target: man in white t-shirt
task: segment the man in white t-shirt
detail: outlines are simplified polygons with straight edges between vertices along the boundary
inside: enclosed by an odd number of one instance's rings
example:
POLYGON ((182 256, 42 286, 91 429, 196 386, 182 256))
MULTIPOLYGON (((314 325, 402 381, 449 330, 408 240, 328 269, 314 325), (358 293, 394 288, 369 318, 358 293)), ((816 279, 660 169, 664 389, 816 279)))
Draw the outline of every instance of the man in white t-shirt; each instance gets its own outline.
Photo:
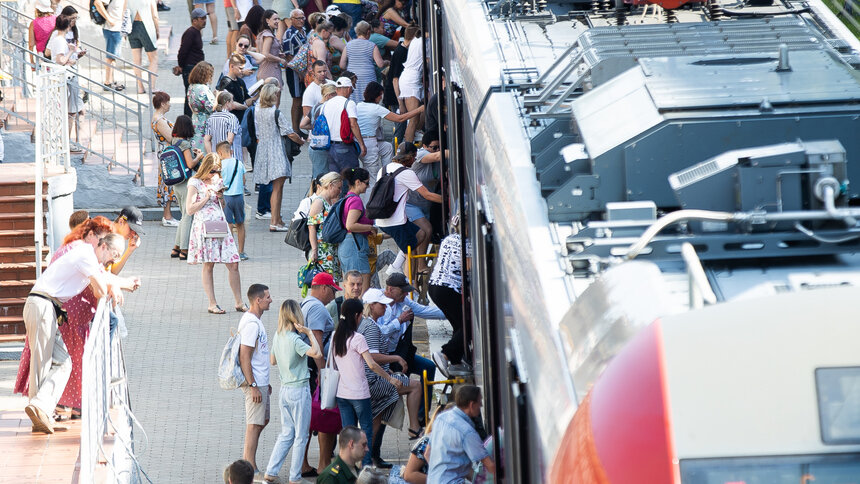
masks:
POLYGON ((57 431, 67 429, 55 425, 52 416, 73 368, 66 346, 58 329, 65 321, 65 313, 62 309, 62 304, 84 291, 87 286, 92 286, 96 297, 108 294, 118 303, 123 302, 120 289, 135 290, 140 284, 139 278, 120 278, 104 270, 104 266, 120 259, 125 248, 123 238, 116 234, 110 234, 101 239, 96 247, 87 242, 80 242, 50 264, 35 284, 26 300, 23 315, 30 348, 29 403, 25 409, 33 424, 33 431, 51 434, 57 431))
POLYGON ((407 193, 411 191, 415 192, 428 201, 436 203, 442 203, 441 195, 429 191, 421 182, 414 171, 410 169, 415 161, 417 149, 413 143, 404 143, 400 145, 398 154, 379 173, 378 179, 382 178, 383 173, 393 173, 402 168, 408 168, 399 172, 395 178, 394 199, 398 201, 397 208, 391 217, 384 219, 376 219, 375 223, 383 231, 392 237, 401 251, 405 254, 411 245, 414 254, 425 254, 431 235, 408 220, 406 215, 407 193))
POLYGON ((251 284, 247 293, 251 308, 241 318, 238 329, 240 336, 239 363, 246 381, 241 387, 245 397, 246 428, 244 445, 243 458, 252 464, 256 472, 258 468, 255 459, 260 435, 270 418, 270 402, 271 388, 269 384, 270 350, 268 344, 267 333, 261 319, 263 312, 268 310, 272 300, 267 286, 260 284, 251 284))
POLYGON ((302 106, 303 116, 310 117, 310 112, 318 103, 322 101, 321 87, 326 80, 327 66, 324 61, 316 60, 310 67, 313 77, 314 82, 307 86, 302 97, 302 106))
POLYGON ((352 82, 347 77, 341 77, 335 82, 337 96, 324 103, 322 110, 329 127, 331 143, 329 153, 331 157, 330 170, 340 173, 345 169, 359 167, 359 157, 365 157, 366 149, 357 120, 356 103, 349 98, 353 90, 352 82), (341 133, 341 119, 344 109, 348 117, 353 143, 344 143, 341 133), (359 143, 360 151, 356 151, 354 143, 359 143))

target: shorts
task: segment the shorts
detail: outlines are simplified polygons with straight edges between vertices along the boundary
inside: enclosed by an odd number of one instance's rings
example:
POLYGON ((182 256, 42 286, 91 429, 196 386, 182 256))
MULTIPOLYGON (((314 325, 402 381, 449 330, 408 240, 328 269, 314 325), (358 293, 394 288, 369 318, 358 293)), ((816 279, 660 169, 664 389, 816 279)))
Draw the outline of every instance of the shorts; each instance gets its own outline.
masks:
POLYGON ((262 385, 258 387, 262 395, 262 400, 258 403, 253 401, 251 387, 247 385, 241 386, 245 396, 245 407, 246 425, 256 425, 265 426, 270 419, 270 398, 268 385, 262 385))
POLYGON ((127 36, 131 49, 144 49, 146 53, 156 51, 157 49, 149 35, 142 21, 133 21, 131 33, 127 36))
POLYGON ((409 222, 413 222, 421 218, 429 218, 428 214, 422 209, 418 206, 411 204, 407 203, 405 207, 405 214, 409 222))
POLYGON ((381 230, 392 237, 399 249, 405 254, 408 252, 408 247, 417 248, 417 239, 416 235, 419 231, 419 227, 408 220, 405 224, 396 226, 380 227, 381 230))
POLYGON ((244 195, 240 194, 241 195, 225 195, 224 198, 225 204, 224 211, 227 223, 230 224, 243 224, 245 220, 244 195))
POLYGON ((121 42, 122 36, 121 32, 117 31, 111 31, 103 28, 103 35, 105 39, 106 43, 107 59, 116 59, 118 55, 119 47, 121 42))
POLYGON ((195 5, 202 4, 213 4, 214 2, 214 0, 193 0, 193 4, 195 5))
POLYGON ((228 30, 233 31, 238 31, 240 27, 238 22, 235 17, 235 7, 225 7, 226 16, 227 20, 228 30))
POLYGON ((369 244, 366 236, 361 234, 355 234, 349 233, 343 241, 338 246, 338 257, 340 261, 342 273, 345 273, 352 270, 355 270, 362 274, 370 274, 369 253, 369 244))
POLYGON ((286 83, 289 88, 290 93, 292 98, 301 98, 305 92, 304 78, 295 73, 296 72, 289 68, 285 70, 286 78, 286 83))

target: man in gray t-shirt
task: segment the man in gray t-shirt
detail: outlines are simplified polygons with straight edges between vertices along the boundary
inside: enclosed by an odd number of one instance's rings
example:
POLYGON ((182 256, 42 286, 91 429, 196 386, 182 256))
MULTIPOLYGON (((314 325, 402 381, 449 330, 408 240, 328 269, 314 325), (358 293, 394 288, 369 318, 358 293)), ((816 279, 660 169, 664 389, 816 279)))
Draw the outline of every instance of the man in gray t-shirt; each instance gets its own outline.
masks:
MULTIPOLYGON (((323 350, 322 357, 308 360, 308 365, 311 370, 311 385, 315 390, 317 369, 324 367, 332 332, 334 331, 334 321, 325 306, 335 298, 336 292, 343 289, 336 285, 332 276, 326 272, 322 272, 315 275, 312 281, 309 295, 300 305, 305 322, 305 326, 309 328, 323 350)), ((310 345, 308 336, 302 335, 302 339, 310 345)))
MULTIPOLYGON (((440 167, 441 155, 438 135, 432 131, 428 131, 424 136, 422 140, 423 146, 416 154, 416 159, 411 168, 416 174, 421 183, 431 192, 435 192, 440 180, 440 167)), ((408 205, 418 207, 425 218, 429 218, 432 203, 414 191, 410 191, 408 195, 407 208, 407 215, 410 220, 414 222, 412 214, 418 216, 414 211, 409 209, 408 205)))

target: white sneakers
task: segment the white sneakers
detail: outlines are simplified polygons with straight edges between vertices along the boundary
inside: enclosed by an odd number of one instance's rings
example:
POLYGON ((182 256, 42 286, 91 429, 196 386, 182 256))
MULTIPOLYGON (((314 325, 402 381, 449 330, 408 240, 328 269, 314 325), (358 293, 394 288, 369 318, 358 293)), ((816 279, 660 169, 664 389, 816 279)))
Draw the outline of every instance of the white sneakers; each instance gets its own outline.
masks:
POLYGON ((262 214, 260 212, 256 212, 255 214, 255 218, 258 220, 272 219, 271 218, 271 213, 269 212, 262 214))
POLYGON ((449 363, 447 357, 443 353, 439 352, 434 352, 431 357, 433 362, 444 376, 448 379, 450 379, 448 369, 449 363))
POLYGON ((167 227, 178 227, 179 223, 179 221, 173 218, 169 219, 162 218, 162 226, 167 227))

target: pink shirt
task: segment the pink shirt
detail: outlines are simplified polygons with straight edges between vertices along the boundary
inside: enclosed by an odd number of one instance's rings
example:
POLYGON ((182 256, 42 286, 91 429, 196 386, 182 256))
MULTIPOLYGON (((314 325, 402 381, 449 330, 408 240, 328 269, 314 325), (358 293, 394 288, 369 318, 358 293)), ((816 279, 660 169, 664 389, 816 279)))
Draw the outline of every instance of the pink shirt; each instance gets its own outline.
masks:
POLYGON ((34 37, 36 45, 36 51, 39 53, 43 53, 54 29, 56 22, 56 16, 48 16, 42 17, 35 18, 32 22, 34 37))
POLYGON ((358 400, 370 398, 370 394, 365 372, 365 366, 362 353, 370 351, 365 338, 362 334, 356 332, 347 341, 347 350, 345 356, 338 356, 333 352, 335 360, 335 365, 340 374, 338 388, 336 397, 353 400, 358 400))
MULTIPOLYGON (((373 221, 366 216, 363 202, 359 196, 349 196, 344 203, 344 207, 342 217, 342 222, 345 228, 348 215, 351 210, 357 210, 362 213, 358 219, 358 223, 370 225, 373 225, 373 221)), ((359 232, 365 235, 369 235, 372 232, 368 231, 369 232, 359 232)))

